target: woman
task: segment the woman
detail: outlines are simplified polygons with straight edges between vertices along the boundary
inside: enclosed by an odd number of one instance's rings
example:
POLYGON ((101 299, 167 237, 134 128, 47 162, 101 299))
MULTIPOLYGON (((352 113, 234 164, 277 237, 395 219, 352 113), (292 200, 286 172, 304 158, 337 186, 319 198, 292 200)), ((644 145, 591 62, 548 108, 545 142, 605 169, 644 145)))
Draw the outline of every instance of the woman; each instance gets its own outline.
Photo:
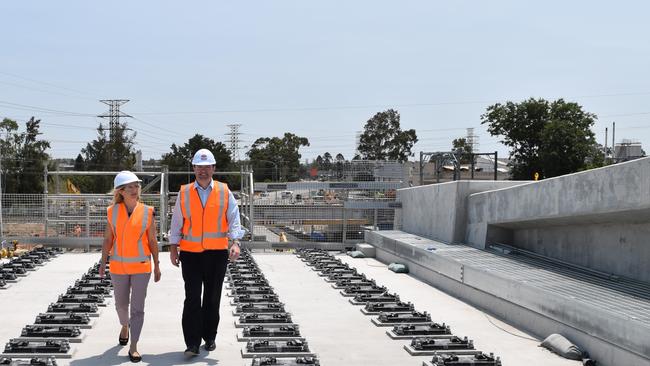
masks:
POLYGON ((108 207, 108 222, 106 227, 99 271, 102 278, 105 273, 105 263, 110 252, 110 273, 114 290, 115 304, 119 319, 122 326, 119 336, 119 345, 125 345, 129 343, 129 330, 131 341, 128 354, 131 362, 139 362, 143 359, 137 349, 137 345, 144 321, 144 306, 148 283, 151 275, 151 256, 153 256, 154 268, 154 281, 158 282, 161 276, 158 257, 158 250, 153 208, 140 202, 140 180, 134 173, 127 171, 122 171, 114 178, 113 204, 108 207))

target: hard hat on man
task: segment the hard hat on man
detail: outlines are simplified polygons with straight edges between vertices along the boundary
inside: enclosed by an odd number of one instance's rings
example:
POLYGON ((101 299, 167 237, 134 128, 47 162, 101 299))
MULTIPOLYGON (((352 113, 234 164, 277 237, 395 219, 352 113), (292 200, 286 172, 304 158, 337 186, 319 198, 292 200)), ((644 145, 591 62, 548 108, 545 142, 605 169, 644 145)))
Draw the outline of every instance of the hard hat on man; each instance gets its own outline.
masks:
POLYGON ((133 173, 129 171, 121 171, 115 176, 114 181, 114 187, 115 189, 124 185, 134 182, 141 182, 141 180, 133 173))
POLYGON ((200 149, 195 153, 193 158, 192 161, 192 165, 216 165, 216 161, 213 154, 207 149, 200 149))

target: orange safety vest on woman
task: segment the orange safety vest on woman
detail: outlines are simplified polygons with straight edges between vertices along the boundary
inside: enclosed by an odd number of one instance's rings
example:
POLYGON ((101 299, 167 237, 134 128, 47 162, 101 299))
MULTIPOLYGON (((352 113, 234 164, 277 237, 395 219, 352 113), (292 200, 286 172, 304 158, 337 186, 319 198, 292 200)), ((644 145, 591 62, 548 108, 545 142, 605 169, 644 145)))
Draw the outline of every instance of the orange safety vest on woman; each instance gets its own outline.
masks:
POLYGON ((226 184, 214 180, 213 188, 208 197, 204 207, 201 202, 201 200, 194 183, 187 184, 182 186, 179 193, 180 205, 183 217, 182 237, 179 243, 180 251, 195 252, 202 252, 205 250, 219 250, 228 248, 228 240, 227 236, 228 232, 227 211, 229 196, 229 190, 226 184))
POLYGON ((150 227, 153 221, 153 207, 148 206, 138 202, 130 216, 128 214, 126 205, 122 203, 108 206, 108 220, 113 232, 113 246, 110 257, 110 272, 116 274, 128 274, 151 273, 151 266, 148 233, 150 227))

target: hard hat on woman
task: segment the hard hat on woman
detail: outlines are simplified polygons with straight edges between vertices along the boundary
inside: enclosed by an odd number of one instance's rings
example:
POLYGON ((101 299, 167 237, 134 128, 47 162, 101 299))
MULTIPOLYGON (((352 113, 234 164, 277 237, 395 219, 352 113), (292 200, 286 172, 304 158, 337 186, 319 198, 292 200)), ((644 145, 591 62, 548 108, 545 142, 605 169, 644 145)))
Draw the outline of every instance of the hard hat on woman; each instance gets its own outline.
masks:
POLYGON ((114 187, 115 189, 124 185, 134 182, 142 182, 135 174, 129 171, 120 171, 122 172, 118 173, 114 179, 114 187))

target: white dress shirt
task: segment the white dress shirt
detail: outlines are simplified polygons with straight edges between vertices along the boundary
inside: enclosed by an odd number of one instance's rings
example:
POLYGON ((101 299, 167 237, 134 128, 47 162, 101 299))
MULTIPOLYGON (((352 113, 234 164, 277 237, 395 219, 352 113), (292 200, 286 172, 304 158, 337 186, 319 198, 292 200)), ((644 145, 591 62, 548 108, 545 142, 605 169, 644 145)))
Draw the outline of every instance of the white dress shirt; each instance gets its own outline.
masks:
MULTIPOLYGON (((233 239, 241 239, 245 233, 241 226, 237 202, 231 191, 229 191, 229 195, 227 211, 228 233, 228 238, 233 239)), ((179 192, 172 215, 170 233, 170 244, 177 245, 180 241, 182 237, 183 216, 180 206, 180 192, 179 192)), ((214 186, 214 181, 211 181, 210 185, 204 190, 195 180, 194 185, 196 188, 203 206, 204 206, 214 186)))

